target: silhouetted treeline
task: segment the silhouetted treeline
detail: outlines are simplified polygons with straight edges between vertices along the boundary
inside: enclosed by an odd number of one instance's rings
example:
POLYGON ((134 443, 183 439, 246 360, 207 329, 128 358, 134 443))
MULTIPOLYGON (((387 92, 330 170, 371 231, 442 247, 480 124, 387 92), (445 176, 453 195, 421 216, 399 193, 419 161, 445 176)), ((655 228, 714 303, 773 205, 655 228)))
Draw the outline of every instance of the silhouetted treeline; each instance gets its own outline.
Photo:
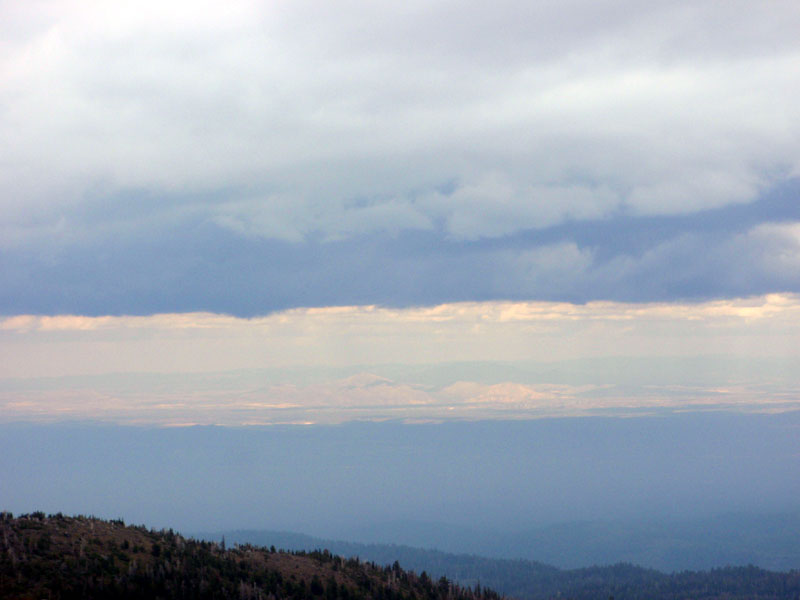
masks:
POLYGON ((226 548, 224 543, 188 539, 170 530, 155 531, 142 526, 127 526, 120 520, 108 521, 87 517, 67 517, 60 514, 46 516, 41 512, 15 517, 8 513, 0 513, 0 598, 71 600, 76 599, 200 599, 233 598, 244 600, 500 600, 500 596, 489 589, 464 587, 442 577, 435 581, 425 573, 417 574, 401 569, 399 564, 383 567, 354 558, 346 559, 325 551, 303 552, 285 552, 253 546, 226 548))
POLYGON ((226 548, 225 543, 188 539, 170 530, 158 531, 113 520, 35 513, 14 518, 8 513, 0 513, 0 598, 69 600, 78 598, 167 599, 236 598, 246 600, 500 600, 501 596, 481 583, 502 589, 504 594, 528 600, 562 599, 669 600, 753 599, 800 600, 800 572, 776 573, 753 567, 731 567, 709 571, 667 574, 626 564, 570 570, 563 570, 530 561, 496 560, 429 552, 429 571, 461 581, 460 585, 445 577, 404 570, 398 562, 384 566, 354 558, 343 558, 325 550, 287 552, 247 545, 226 548))

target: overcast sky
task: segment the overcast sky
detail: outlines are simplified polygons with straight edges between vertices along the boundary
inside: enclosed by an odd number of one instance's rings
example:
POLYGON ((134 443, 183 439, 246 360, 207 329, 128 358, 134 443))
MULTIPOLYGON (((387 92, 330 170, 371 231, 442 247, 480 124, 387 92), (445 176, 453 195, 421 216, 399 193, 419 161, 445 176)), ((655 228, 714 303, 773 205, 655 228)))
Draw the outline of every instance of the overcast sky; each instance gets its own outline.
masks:
MULTIPOLYGON (((377 389, 408 406, 513 400, 530 412, 555 403, 587 409, 606 405, 570 379, 570 388, 537 387, 532 379, 445 375, 430 388, 419 377, 387 375, 386 365, 565 360, 604 357, 797 359, 800 250, 800 5, 796 1, 588 2, 244 2, 0 1, 0 375, 4 378, 296 367, 299 387, 313 368, 343 367, 313 388, 246 388, 241 402, 274 406, 377 389)), ((0 391, 7 415, 65 414, 93 393, 99 406, 143 392, 140 387, 82 382, 55 398, 0 391)), ((617 391, 614 407, 650 406, 652 394, 617 391)), ((692 395, 698 403, 732 382, 728 371, 692 395)), ((795 389, 792 377, 773 397, 748 387, 750 396, 773 404, 795 389)), ((189 411, 165 421, 195 422, 189 411)), ((290 421, 315 420, 315 415, 294 414, 290 421)), ((160 403, 179 403, 172 390, 160 403)))
POLYGON ((1 2, 0 10, 0 313, 145 314, 202 310, 249 316, 300 306, 379 304, 401 306, 477 300, 646 300, 705 299, 800 291, 800 37, 800 6, 795 2, 406 2, 402 3, 196 2, 1 2))

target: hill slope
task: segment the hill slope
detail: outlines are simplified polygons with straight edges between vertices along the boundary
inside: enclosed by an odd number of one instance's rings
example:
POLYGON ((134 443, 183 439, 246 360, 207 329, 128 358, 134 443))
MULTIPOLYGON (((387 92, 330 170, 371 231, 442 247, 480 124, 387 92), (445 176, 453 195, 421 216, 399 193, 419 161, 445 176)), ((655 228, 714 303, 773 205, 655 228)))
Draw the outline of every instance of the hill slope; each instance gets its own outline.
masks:
MULTIPOLYGON (((5 599, 166 599, 225 598, 277 600, 500 600, 496 592, 477 586, 474 590, 441 578, 402 570, 397 561, 386 568, 354 558, 346 559, 326 551, 288 552, 247 545, 226 549, 225 544, 184 538, 170 530, 156 531, 100 519, 35 513, 14 518, 8 513, 0 513, 0 598, 5 599)), ((506 592, 522 599, 541 600, 552 598, 594 600, 614 596, 616 600, 663 599, 729 600, 750 599, 800 599, 800 572, 776 573, 753 567, 716 569, 708 572, 683 572, 670 575, 625 564, 567 571, 528 561, 496 560, 424 551, 428 556, 406 553, 412 563, 431 565, 430 571, 468 582, 475 580, 468 575, 479 573, 482 583, 498 582, 506 592)))
POLYGON ((403 571, 398 564, 384 568, 355 559, 344 559, 326 552, 291 553, 249 546, 226 549, 223 544, 187 539, 171 531, 159 531, 91 518, 35 513, 14 518, 8 513, 0 514, 0 598, 65 600, 75 598, 98 599, 179 598, 183 599, 222 598, 284 600, 499 600, 492 590, 473 590, 461 587, 443 578, 434 582, 426 575, 403 571))

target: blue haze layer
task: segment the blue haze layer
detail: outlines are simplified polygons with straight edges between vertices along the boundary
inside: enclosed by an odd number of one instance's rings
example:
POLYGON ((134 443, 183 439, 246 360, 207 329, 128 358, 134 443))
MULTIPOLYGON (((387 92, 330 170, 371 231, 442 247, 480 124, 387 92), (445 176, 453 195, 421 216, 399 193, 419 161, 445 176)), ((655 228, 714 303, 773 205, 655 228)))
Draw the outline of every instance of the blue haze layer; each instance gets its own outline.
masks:
POLYGON ((800 509, 800 412, 768 416, 703 413, 659 417, 558 419, 531 421, 407 425, 396 423, 354 423, 340 426, 154 429, 95 425, 39 425, 13 424, 0 426, 0 508, 22 513, 40 509, 48 512, 87 513, 191 531, 245 528, 292 530, 328 538, 351 539, 392 522, 433 522, 452 527, 506 533, 565 521, 664 518, 698 518, 733 512, 780 512, 800 509))

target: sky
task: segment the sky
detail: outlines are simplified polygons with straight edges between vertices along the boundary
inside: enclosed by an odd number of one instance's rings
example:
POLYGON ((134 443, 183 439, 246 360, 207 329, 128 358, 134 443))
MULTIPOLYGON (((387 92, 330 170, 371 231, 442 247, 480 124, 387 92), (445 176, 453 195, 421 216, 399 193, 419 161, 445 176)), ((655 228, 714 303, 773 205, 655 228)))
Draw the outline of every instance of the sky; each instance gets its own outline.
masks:
POLYGON ((86 513, 190 531, 262 527, 341 537, 387 540, 386 531, 422 532, 418 544, 436 546, 433 524, 495 533, 573 520, 701 517, 731 512, 800 511, 800 35, 798 1, 435 1, 383 2, 0 0, 0 510, 86 513))
POLYGON ((465 2, 142 2, 0 1, 0 422, 96 419, 149 425, 328 423, 367 419, 443 420, 584 415, 710 407, 768 411, 797 409, 800 290, 800 8, 796 2, 465 2))

